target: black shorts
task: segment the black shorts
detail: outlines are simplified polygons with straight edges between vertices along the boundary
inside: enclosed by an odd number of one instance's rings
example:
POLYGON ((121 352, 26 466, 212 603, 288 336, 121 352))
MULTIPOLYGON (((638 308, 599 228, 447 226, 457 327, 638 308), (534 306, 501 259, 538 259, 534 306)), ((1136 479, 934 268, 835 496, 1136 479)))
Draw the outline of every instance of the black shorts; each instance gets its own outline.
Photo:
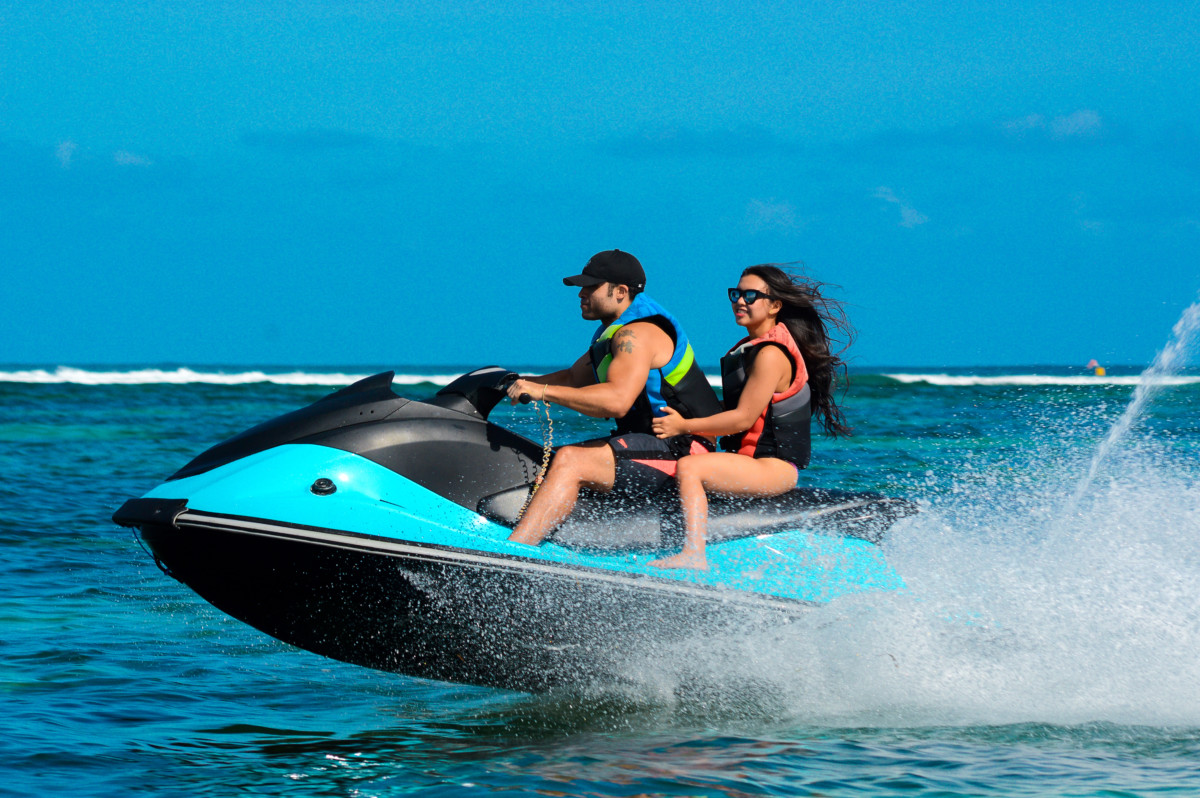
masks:
POLYGON ((675 476, 678 459, 686 455, 713 451, 713 447, 706 440, 684 435, 664 440, 647 433, 629 433, 610 438, 607 442, 615 456, 615 472, 613 490, 634 498, 648 497, 662 490, 675 476))

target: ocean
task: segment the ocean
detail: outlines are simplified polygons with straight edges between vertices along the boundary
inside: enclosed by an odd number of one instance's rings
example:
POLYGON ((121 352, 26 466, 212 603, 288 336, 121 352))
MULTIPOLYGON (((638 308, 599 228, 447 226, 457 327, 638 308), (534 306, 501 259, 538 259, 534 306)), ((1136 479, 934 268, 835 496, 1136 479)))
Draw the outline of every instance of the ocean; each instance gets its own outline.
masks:
MULTIPOLYGON (((839 599, 821 610, 820 620, 785 634, 718 640, 634 670, 621 683, 532 695, 415 679, 346 665, 286 646, 224 615, 158 569, 133 535, 109 520, 122 501, 146 492, 204 448, 267 418, 300 407, 374 370, 129 365, 120 367, 0 366, 0 768, 0 795, 311 795, 348 796, 533 794, 551 796, 1135 796, 1200 794, 1200 372, 1185 362, 1191 329, 1180 332, 1153 367, 1110 368, 1102 378, 1083 368, 855 369, 843 399, 854 437, 816 440, 806 484, 882 491, 919 501, 922 512, 897 524, 880 545, 908 589, 839 599)), ((397 368, 396 390, 412 398, 428 397, 466 367, 397 368)), ((602 434, 607 424, 555 409, 555 444, 602 434)), ((491 418, 538 440, 544 431, 531 407, 500 405, 491 418)))

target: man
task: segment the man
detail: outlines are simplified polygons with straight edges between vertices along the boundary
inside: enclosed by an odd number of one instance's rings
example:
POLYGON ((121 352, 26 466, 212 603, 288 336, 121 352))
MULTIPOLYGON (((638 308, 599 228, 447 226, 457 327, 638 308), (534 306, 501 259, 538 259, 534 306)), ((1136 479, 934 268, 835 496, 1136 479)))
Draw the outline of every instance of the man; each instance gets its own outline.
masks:
POLYGON ((565 285, 578 286, 582 318, 601 321, 587 352, 569 368, 538 377, 517 379, 507 393, 515 401, 523 394, 592 416, 617 419, 615 437, 559 448, 545 478, 509 539, 536 546, 572 512, 581 487, 603 493, 616 489, 633 496, 650 494, 673 477, 676 459, 689 453, 712 450, 710 442, 684 435, 664 441, 653 435, 652 420, 668 405, 687 418, 712 415, 724 409, 695 360, 694 353, 677 319, 643 292, 646 280, 640 261, 627 252, 612 249, 591 257, 581 274, 563 279, 565 285))

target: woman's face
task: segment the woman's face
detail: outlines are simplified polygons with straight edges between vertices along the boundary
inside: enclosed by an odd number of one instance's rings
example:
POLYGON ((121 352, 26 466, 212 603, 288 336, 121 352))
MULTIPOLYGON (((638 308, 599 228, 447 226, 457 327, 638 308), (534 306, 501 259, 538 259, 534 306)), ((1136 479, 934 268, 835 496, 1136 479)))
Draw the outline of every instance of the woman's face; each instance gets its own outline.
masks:
POLYGON ((737 288, 742 291, 751 290, 759 292, 760 296, 753 303, 747 303, 744 296, 732 302, 732 308, 737 325, 745 327, 753 327, 764 321, 777 315, 781 306, 780 302, 766 298, 771 293, 766 282, 760 277, 756 275, 743 275, 737 284, 737 288))

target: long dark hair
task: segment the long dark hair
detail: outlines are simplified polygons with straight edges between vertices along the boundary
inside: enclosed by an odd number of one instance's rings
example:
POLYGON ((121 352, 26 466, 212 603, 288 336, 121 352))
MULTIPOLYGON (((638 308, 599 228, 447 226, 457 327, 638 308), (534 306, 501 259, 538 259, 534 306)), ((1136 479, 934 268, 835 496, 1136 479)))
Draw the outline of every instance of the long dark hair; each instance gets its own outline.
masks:
POLYGON ((795 264, 760 264, 743 269, 742 276, 753 275, 762 279, 767 285, 771 296, 784 304, 776 319, 786 325, 802 354, 808 373, 813 415, 817 417, 827 433, 834 437, 851 435, 851 431, 833 394, 839 383, 846 384, 846 363, 840 356, 853 341, 855 333, 847 318, 840 302, 824 295, 827 285, 810 279, 794 271, 795 264), (832 349, 840 337, 842 345, 836 353, 832 349))

